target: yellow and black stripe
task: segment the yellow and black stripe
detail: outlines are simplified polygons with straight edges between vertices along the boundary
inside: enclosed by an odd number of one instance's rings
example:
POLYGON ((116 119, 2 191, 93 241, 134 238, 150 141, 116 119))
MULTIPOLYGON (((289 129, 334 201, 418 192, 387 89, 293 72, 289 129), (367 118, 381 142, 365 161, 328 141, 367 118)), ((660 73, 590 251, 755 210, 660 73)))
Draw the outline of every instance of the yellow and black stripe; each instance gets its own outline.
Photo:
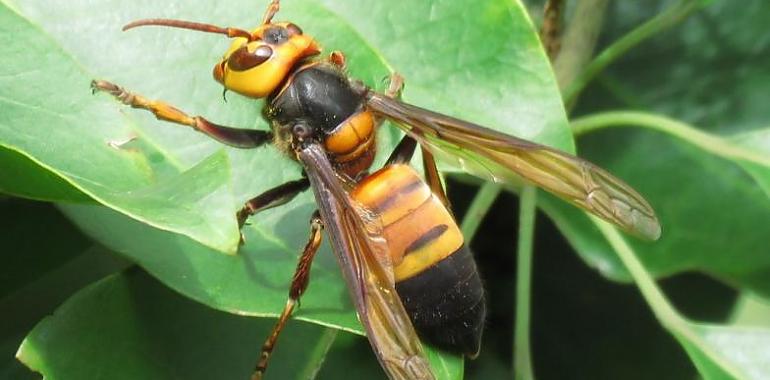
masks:
POLYGON ((465 245, 461 232, 451 214, 436 195, 410 166, 399 164, 385 167, 364 179, 352 192, 352 197, 380 216, 394 269, 396 288, 416 329, 423 339, 443 349, 463 353, 472 357, 478 353, 485 314, 483 287, 471 253, 465 245))

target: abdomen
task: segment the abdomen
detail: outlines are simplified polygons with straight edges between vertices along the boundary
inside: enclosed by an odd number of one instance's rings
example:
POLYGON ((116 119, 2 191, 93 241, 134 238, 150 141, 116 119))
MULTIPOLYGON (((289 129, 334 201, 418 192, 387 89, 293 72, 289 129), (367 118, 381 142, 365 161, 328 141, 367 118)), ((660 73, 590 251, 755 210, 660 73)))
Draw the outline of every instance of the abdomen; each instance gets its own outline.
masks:
POLYGON ((417 331, 424 340, 440 348, 474 357, 478 353, 485 314, 483 288, 472 254, 465 244, 461 233, 451 214, 412 168, 407 165, 390 165, 365 178, 352 192, 353 198, 377 213, 382 218, 383 232, 392 258, 397 291, 417 331))

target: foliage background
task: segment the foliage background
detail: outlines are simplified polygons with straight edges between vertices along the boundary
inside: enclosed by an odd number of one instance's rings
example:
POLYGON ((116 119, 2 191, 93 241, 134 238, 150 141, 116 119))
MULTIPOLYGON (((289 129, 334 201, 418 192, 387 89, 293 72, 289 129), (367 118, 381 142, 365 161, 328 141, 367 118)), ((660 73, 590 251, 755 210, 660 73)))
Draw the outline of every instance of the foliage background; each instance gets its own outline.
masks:
MULTIPOLYGON (((294 178, 297 170, 266 149, 256 154, 222 150, 186 130, 159 127, 149 116, 122 112, 114 102, 78 90, 77 71, 110 78, 162 99, 182 99, 184 108, 233 125, 255 126, 259 109, 233 95, 227 104, 211 101, 216 86, 206 72, 223 48, 222 40, 183 33, 121 34, 110 31, 130 19, 158 15, 158 8, 137 3, 123 9, 107 3, 52 2, 47 8, 30 1, 2 4, 2 86, 0 100, 0 187, 7 195, 1 201, 0 330, 0 378, 38 378, 12 357, 22 341, 21 360, 51 378, 231 378, 247 373, 272 319, 239 316, 214 309, 269 318, 280 310, 296 252, 305 237, 304 220, 312 209, 309 201, 261 216, 246 238, 256 246, 244 256, 253 260, 248 266, 169 230, 206 239, 203 243, 226 252, 234 237, 224 224, 191 223, 209 218, 227 220, 239 202, 267 187, 253 171, 270 161, 272 181, 294 178), (143 211, 132 219, 99 205, 65 180, 68 168, 41 161, 38 155, 48 153, 72 166, 96 171, 110 182, 85 185, 114 209, 143 211), (103 126, 116 141, 139 130, 138 151, 149 152, 143 159, 129 150, 116 158, 103 145, 103 126), (168 210, 168 197, 197 206, 192 212, 174 214, 161 231, 136 220, 155 221, 168 210), (13 144, 33 128, 49 135, 34 155, 13 144), (38 28, 57 42, 39 57, 38 28), (120 203, 137 182, 151 186, 127 203, 120 203), (18 16, 32 21, 20 31, 9 27, 18 16), (142 267, 194 301, 184 298, 138 268, 142 267), (80 27, 78 39, 64 39, 72 25, 80 27), (56 146, 81 147, 56 156, 56 146), (60 59, 69 53, 78 57, 70 66, 60 59), (89 168, 101 159, 113 160, 109 166, 89 168), (257 285, 227 280, 242 275, 257 285), (159 178, 143 177, 143 165, 159 178), (22 198, 58 201, 56 206, 22 198)), ((628 181, 645 194, 660 213, 665 235, 656 245, 628 240, 645 269, 634 274, 607 236, 580 213, 541 194, 537 202, 552 220, 539 213, 535 230, 531 295, 531 347, 514 348, 513 325, 525 315, 516 302, 518 201, 506 191, 495 200, 472 241, 489 294, 491 312, 481 358, 465 363, 465 378, 510 378, 514 353, 529 352, 537 378, 766 378, 770 370, 768 246, 770 136, 767 130, 770 38, 762 32, 770 7, 761 0, 741 2, 657 1, 617 1, 608 4, 596 49, 614 57, 570 107, 580 153, 628 181), (647 21, 682 6, 693 6, 682 23, 661 25, 627 52, 613 43, 647 21), (704 136, 689 128, 674 137, 667 128, 674 120, 713 134, 704 136), (658 295, 648 276, 655 275, 667 299, 658 295), (604 128, 612 124, 639 128, 604 128)), ((376 85, 391 66, 408 76, 406 99, 570 150, 571 146, 552 79, 517 3, 490 1, 468 9, 468 14, 437 14, 444 26, 391 45, 400 30, 419 23, 426 11, 446 9, 442 1, 420 3, 409 16, 380 6, 308 1, 287 3, 283 14, 323 39, 326 46, 345 49, 356 75, 376 85), (499 60, 480 67, 450 67, 432 58, 457 54, 456 46, 501 52, 528 62, 499 60), (397 54, 399 43, 433 47, 416 55, 397 54), (489 32, 513 21, 515 25, 500 37, 489 32), (534 101, 516 103, 520 93, 529 93, 534 101), (497 70, 510 81, 497 87, 497 70), (498 113, 490 104, 511 105, 498 113), (509 6, 508 18, 493 18, 509 6), (513 126, 499 122, 518 115, 513 126)), ((320 368, 318 378, 382 376, 364 338, 344 332, 357 330, 329 252, 313 271, 314 282, 299 314, 303 322, 292 322, 268 374, 277 378, 306 378, 320 368)), ((162 9, 191 19, 244 20, 237 25, 251 25, 260 13, 200 4, 162 9)), ((477 208, 467 213, 479 183, 455 176, 448 187, 459 218, 479 222, 477 208)), ((445 379, 463 376, 455 357, 439 357, 445 379)), ((537 24, 543 4, 526 4, 537 24)), ((574 2, 567 2, 567 20, 578 11, 574 2)))

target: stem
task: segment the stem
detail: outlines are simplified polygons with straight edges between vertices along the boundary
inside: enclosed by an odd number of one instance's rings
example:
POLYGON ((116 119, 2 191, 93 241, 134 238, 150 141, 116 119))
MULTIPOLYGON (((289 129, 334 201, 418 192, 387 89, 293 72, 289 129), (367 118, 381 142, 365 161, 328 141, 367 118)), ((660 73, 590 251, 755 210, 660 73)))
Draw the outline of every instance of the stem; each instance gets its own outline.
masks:
POLYGON ((530 297, 533 243, 536 211, 536 187, 527 185, 522 188, 520 200, 520 210, 517 252, 517 271, 515 323, 514 329, 515 335, 513 351, 514 374, 516 379, 525 380, 534 379, 531 361, 530 342, 530 297))
POLYGON ((677 313, 655 282, 637 258, 636 254, 621 235, 613 226, 594 216, 589 216, 604 236, 630 273, 646 301, 650 306, 658 321, 686 348, 693 347, 706 357, 705 364, 702 358, 690 350, 686 350, 696 366, 700 369, 703 364, 717 367, 731 378, 745 378, 737 368, 718 351, 713 349, 704 339, 703 335, 697 331, 693 324, 677 313))
POLYGON ((303 379, 314 379, 322 366, 329 350, 337 337, 338 330, 333 328, 325 328, 325 330, 319 338, 314 347, 303 369, 298 378, 303 379))
POLYGON ((633 278, 645 299, 652 309, 658 320, 670 330, 676 330, 673 326, 680 325, 684 322, 679 315, 673 308, 644 268, 633 250, 617 230, 609 224, 594 216, 590 216, 593 222, 604 236, 617 254, 633 278))
POLYGON ((575 8, 562 38, 560 51, 553 64, 560 90, 562 90, 576 78, 592 58, 595 46, 602 27, 605 13, 609 0, 581 0, 574 3, 575 8))
POLYGON ((502 189, 501 185, 491 182, 485 182, 475 196, 470 205, 461 225, 461 230, 466 240, 471 241, 478 229, 484 217, 502 189))
POLYGON ((717 156, 733 160, 739 160, 751 162, 760 165, 770 167, 770 158, 734 144, 724 138, 704 132, 689 125, 679 121, 655 114, 635 111, 609 111, 595 114, 573 120, 571 126, 576 136, 604 128, 613 127, 619 127, 638 126, 662 132, 682 140, 717 156))
POLYGON ((680 1, 633 30, 613 43, 602 51, 576 78, 567 85, 562 94, 566 105, 573 104, 579 94, 595 76, 629 50, 650 37, 678 23, 691 13, 703 7, 706 3, 701 0, 680 0, 680 1))

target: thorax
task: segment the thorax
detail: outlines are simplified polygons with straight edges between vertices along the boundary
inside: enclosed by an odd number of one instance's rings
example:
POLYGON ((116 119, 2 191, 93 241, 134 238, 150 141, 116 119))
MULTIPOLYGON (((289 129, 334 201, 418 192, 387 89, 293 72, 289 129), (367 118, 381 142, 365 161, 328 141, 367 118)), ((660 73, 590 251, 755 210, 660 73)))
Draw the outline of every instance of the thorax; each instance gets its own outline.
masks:
POLYGON ((276 145, 290 153, 289 134, 292 126, 298 123, 306 124, 315 130, 319 140, 323 143, 330 160, 336 168, 354 178, 369 168, 373 160, 375 151, 375 118, 365 106, 365 99, 353 90, 345 74, 339 69, 327 62, 313 62, 299 67, 278 92, 267 99, 265 115, 271 123, 276 139, 276 145))

